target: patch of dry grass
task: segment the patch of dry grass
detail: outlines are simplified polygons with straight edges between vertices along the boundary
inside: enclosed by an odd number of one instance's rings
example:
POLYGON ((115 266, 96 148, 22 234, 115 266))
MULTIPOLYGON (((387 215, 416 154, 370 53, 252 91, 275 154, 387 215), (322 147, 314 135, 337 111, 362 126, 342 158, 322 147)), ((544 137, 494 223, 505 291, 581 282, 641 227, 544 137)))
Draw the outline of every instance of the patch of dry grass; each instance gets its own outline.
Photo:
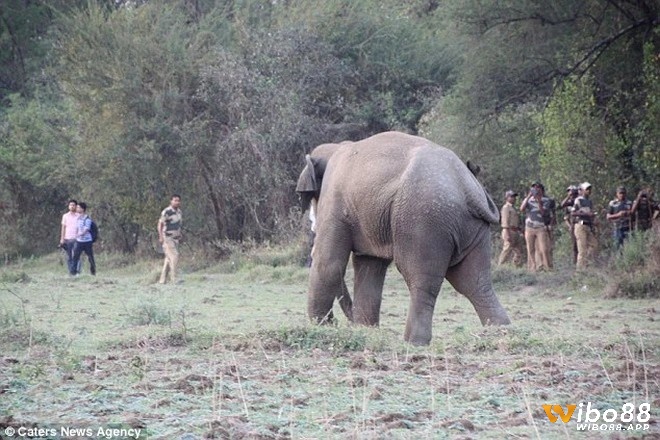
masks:
MULTIPOLYGON (((409 295, 398 274, 393 271, 386 280, 380 329, 355 328, 342 321, 335 327, 318 327, 308 324, 305 314, 304 268, 244 262, 232 273, 215 266, 193 272, 187 267, 183 284, 159 286, 145 282, 145 274, 157 271, 160 261, 141 261, 138 267, 117 265, 105 270, 101 256, 98 277, 69 278, 53 258, 8 269, 25 271, 31 282, 0 284, 0 327, 0 431, 6 425, 109 425, 143 427, 154 438, 346 439, 402 439, 603 438, 602 433, 577 433, 575 422, 551 424, 541 405, 591 402, 601 409, 620 408, 624 402, 650 402, 652 410, 651 436, 658 433, 660 366, 660 329, 657 303, 650 299, 604 298, 599 279, 591 282, 558 273, 530 276, 513 270, 498 281, 498 294, 514 322, 510 327, 481 327, 468 301, 445 285, 436 309, 432 346, 414 348, 401 342, 409 295), (279 269, 288 275, 274 275, 279 269)), ((626 438, 646 434, 614 432, 609 438, 626 438)))

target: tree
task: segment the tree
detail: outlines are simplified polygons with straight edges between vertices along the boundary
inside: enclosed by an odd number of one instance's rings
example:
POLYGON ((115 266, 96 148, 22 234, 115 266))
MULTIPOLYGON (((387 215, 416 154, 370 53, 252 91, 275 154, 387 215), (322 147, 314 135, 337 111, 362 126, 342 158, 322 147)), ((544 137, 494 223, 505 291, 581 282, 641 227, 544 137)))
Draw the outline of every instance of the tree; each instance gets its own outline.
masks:
POLYGON ((95 199, 103 217, 113 220, 103 233, 128 251, 134 250, 141 232, 150 230, 160 202, 171 192, 181 193, 184 199, 202 202, 186 206, 187 227, 202 239, 272 239, 295 200, 293 175, 305 152, 332 116, 341 114, 345 78, 353 73, 320 42, 305 32, 290 31, 215 33, 219 23, 236 16, 221 8, 210 11, 195 24, 190 24, 187 9, 175 4, 167 8, 146 4, 138 8, 126 8, 110 12, 93 4, 62 20, 60 28, 62 66, 59 74, 65 91, 73 97, 79 107, 82 142, 77 146, 82 178, 87 182, 83 192, 88 199, 95 199))
POLYGON ((452 74, 456 55, 439 35, 436 9, 426 1, 401 2, 392 0, 367 0, 358 2, 345 0, 334 0, 323 2, 291 2, 290 6, 280 8, 278 26, 302 26, 332 46, 336 57, 352 65, 357 73, 352 77, 354 92, 345 104, 350 110, 344 119, 363 123, 370 128, 371 133, 392 129, 416 133, 419 121, 430 108, 440 92, 453 84, 452 74))
POLYGON ((205 43, 197 39, 193 27, 187 25, 187 13, 177 6, 147 5, 135 8, 126 7, 109 11, 94 3, 63 17, 58 26, 60 68, 59 77, 64 91, 76 101, 81 140, 77 145, 75 152, 83 196, 96 211, 97 217, 107 220, 103 235, 107 241, 117 243, 122 250, 133 251, 143 231, 154 223, 154 213, 159 211, 172 192, 180 192, 185 200, 190 200, 186 179, 195 163, 194 158, 186 157, 181 130, 194 115, 192 101, 197 85, 199 64, 203 62, 205 43))
MULTIPOLYGON (((448 2, 444 10, 447 29, 454 30, 451 38, 464 55, 457 85, 450 92, 437 111, 452 122, 441 134, 443 140, 466 155, 481 155, 499 170, 493 174, 509 177, 495 183, 498 193, 519 180, 511 161, 495 160, 501 156, 520 156, 524 168, 529 170, 527 181, 538 178, 549 181, 559 172, 566 177, 571 174, 566 160, 554 155, 558 149, 548 149, 548 142, 555 137, 559 126, 578 120, 592 125, 583 128, 583 134, 604 129, 607 135, 585 139, 585 147, 617 155, 617 164, 606 186, 613 187, 616 181, 626 180, 634 186, 645 179, 641 158, 656 141, 647 130, 656 123, 643 123, 653 111, 646 103, 655 102, 653 87, 649 87, 646 70, 656 71, 658 62, 644 56, 644 50, 658 54, 658 4, 652 1, 594 0, 545 2, 526 0, 485 3, 475 0, 448 2), (560 115, 551 103, 567 100, 571 84, 581 84, 579 95, 592 104, 589 118, 577 107, 560 115), (521 135, 517 142, 511 143, 513 132, 521 135), (597 138, 608 144, 599 146, 597 138)), ((597 169, 599 161, 594 159, 584 167, 590 170, 597 169)), ((558 191, 570 182, 555 182, 552 190, 558 191)), ((588 157, 601 158, 597 153, 588 157)))
POLYGON ((51 2, 6 0, 0 4, 0 202, 3 227, 0 231, 0 252, 6 260, 16 256, 53 250, 59 238, 59 217, 74 186, 69 179, 72 163, 68 148, 76 137, 70 101, 63 97, 49 68, 51 62, 47 50, 52 41, 48 33, 49 26, 55 20, 50 6, 68 7, 70 3, 56 0, 51 2))
POLYGON ((199 113, 186 130, 187 144, 193 156, 199 159, 200 190, 210 198, 213 216, 219 237, 237 240, 248 238, 260 240, 273 238, 288 215, 289 209, 296 204, 294 190, 295 179, 305 153, 313 145, 328 135, 326 124, 344 111, 343 100, 352 70, 331 54, 329 47, 304 31, 256 32, 237 44, 241 49, 234 53, 224 50, 218 50, 214 61, 203 69, 195 103, 199 113))

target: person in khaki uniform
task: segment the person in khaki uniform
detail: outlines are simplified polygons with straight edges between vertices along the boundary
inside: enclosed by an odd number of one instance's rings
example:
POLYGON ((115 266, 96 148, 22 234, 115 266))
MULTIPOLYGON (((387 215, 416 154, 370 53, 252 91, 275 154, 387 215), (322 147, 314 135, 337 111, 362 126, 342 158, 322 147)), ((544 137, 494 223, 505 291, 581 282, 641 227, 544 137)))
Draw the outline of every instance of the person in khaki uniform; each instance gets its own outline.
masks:
POLYGON ((182 215, 180 208, 181 197, 175 193, 171 198, 170 205, 162 211, 157 225, 159 241, 162 245, 165 254, 165 258, 159 282, 162 284, 166 283, 168 272, 172 283, 176 282, 177 269, 179 257, 179 253, 178 248, 181 237, 182 215))
POLYGON ((501 210, 501 220, 503 247, 502 251, 499 257, 498 264, 501 265, 507 262, 511 257, 515 266, 520 267, 522 264, 522 254, 519 216, 518 212, 514 207, 515 202, 518 194, 511 190, 505 192, 506 201, 501 210))
POLYGON ((554 235, 554 229, 557 223, 556 218, 556 201, 552 198, 546 195, 544 185, 538 182, 534 183, 539 191, 540 191, 543 210, 542 212, 543 220, 548 236, 548 248, 542 249, 539 247, 536 248, 536 261, 543 261, 544 257, 548 260, 548 269, 553 269, 554 235), (543 251, 547 254, 545 256, 541 255, 543 251))
POLYGON ((525 238, 527 246, 528 269, 532 272, 540 270, 550 270, 552 266, 550 257, 551 243, 548 229, 546 225, 547 214, 545 211, 550 208, 549 199, 543 196, 542 185, 538 182, 534 182, 528 194, 521 204, 520 210, 526 214, 525 225, 525 238))
POLYGON ((572 209, 571 215, 575 220, 575 227, 574 227, 578 250, 578 254, 576 266, 578 270, 585 269, 592 261, 595 256, 597 249, 597 240, 595 232, 595 227, 596 213, 593 207, 593 203, 590 198, 592 187, 590 183, 584 182, 579 186, 580 196, 576 199, 572 209))

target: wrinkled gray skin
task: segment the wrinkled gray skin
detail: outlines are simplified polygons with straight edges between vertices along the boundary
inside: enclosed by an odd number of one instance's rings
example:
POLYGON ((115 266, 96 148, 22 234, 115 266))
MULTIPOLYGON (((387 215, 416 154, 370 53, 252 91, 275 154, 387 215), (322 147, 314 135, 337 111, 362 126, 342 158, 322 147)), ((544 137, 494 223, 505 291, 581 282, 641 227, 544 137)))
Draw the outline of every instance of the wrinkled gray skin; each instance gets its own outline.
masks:
POLYGON ((356 323, 371 326, 379 325, 382 290, 387 267, 393 261, 405 280, 410 292, 410 303, 404 338, 414 345, 429 345, 432 335, 432 320, 435 303, 444 278, 470 300, 483 324, 509 324, 510 320, 497 298, 492 287, 490 268, 491 257, 489 223, 497 223, 499 219, 498 209, 471 171, 453 152, 422 138, 396 132, 385 132, 358 142, 319 145, 306 159, 307 163, 299 178, 297 188, 305 211, 313 200, 316 204, 316 237, 312 253, 313 257, 309 283, 308 310, 309 317, 319 323, 332 321, 332 304, 337 298, 348 319, 356 323), (344 277, 351 252, 355 273, 353 301, 349 296, 344 277))

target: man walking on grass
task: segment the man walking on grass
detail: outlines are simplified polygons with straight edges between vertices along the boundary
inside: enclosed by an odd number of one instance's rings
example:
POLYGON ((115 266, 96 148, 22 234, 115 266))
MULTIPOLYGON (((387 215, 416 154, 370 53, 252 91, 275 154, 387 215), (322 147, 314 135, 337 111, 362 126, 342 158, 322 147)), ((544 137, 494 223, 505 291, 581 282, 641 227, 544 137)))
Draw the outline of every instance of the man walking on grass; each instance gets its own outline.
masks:
POLYGON ((159 241, 162 245, 165 254, 165 258, 159 282, 161 284, 166 284, 168 271, 172 283, 177 281, 176 277, 179 254, 178 248, 182 230, 182 213, 180 209, 181 198, 178 194, 174 194, 171 198, 170 205, 162 211, 157 225, 159 241))

